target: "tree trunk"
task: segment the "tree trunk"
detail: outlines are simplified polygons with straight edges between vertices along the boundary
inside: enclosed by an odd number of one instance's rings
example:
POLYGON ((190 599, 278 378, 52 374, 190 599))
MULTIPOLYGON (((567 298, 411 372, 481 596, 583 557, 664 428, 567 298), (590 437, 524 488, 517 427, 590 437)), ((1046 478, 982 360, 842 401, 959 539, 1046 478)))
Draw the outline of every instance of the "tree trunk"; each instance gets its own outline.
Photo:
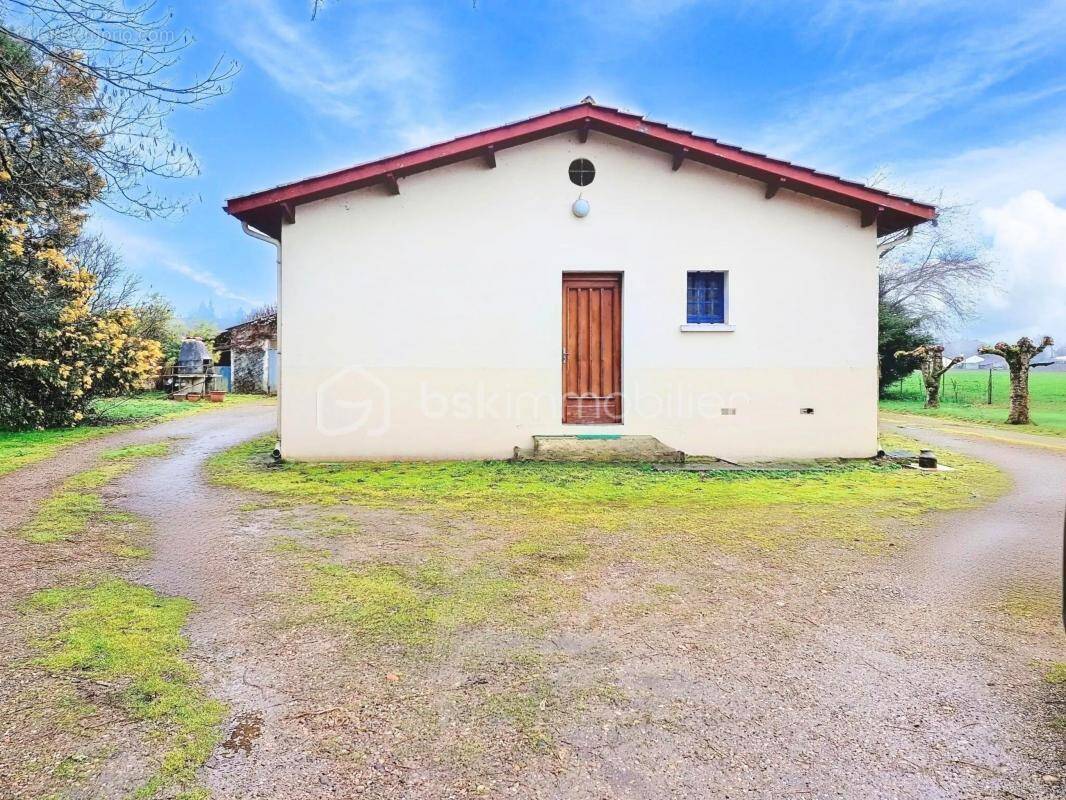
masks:
POLYGON ((1047 348, 1053 346, 1054 340, 1049 336, 1044 336, 1038 346, 1028 337, 1021 337, 1015 346, 1005 342, 999 342, 994 346, 980 346, 979 353, 989 355, 998 355, 1005 360, 1009 368, 1011 381, 1010 408, 1007 424, 1031 424, 1029 409, 1029 372, 1032 359, 1047 348))
POLYGON ((940 394, 941 382, 940 376, 927 376, 925 381, 926 397, 925 408, 939 408, 940 404, 939 398, 940 394))
POLYGON ((1010 410, 1007 422, 1011 424, 1030 424, 1029 395, 1029 358, 1020 355, 1008 361, 1011 381, 1010 404, 1010 410))

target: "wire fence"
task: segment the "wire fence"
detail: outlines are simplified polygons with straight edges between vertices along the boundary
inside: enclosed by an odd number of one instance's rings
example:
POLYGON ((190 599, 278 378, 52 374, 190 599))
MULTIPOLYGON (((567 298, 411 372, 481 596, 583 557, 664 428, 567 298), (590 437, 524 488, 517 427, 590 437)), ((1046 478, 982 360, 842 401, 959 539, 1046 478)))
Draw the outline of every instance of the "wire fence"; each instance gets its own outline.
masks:
MULTIPOLYGON (((973 405, 991 405, 1009 402, 1010 386, 1010 376, 1006 370, 973 370, 971 371, 952 371, 945 374, 942 380, 940 398, 941 404, 973 405)), ((925 401, 925 393, 920 373, 916 372, 884 388, 883 399, 903 401, 925 401)))

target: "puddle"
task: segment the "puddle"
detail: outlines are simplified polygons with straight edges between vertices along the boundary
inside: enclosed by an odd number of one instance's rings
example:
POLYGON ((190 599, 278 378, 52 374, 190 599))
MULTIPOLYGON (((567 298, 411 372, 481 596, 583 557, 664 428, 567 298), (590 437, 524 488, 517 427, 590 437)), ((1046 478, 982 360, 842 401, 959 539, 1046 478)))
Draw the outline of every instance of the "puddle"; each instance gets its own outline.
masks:
POLYGON ((226 755, 232 755, 242 752, 246 754, 251 752, 254 741, 261 735, 263 720, 262 714, 258 712, 247 712, 236 716, 228 737, 221 745, 226 755))

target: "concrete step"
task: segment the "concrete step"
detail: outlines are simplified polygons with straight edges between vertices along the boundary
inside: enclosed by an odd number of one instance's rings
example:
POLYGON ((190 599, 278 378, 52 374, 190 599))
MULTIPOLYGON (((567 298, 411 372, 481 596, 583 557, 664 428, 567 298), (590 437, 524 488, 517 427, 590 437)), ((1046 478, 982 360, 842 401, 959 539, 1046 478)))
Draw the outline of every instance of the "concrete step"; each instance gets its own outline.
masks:
POLYGON ((534 435, 532 449, 515 448, 514 460, 601 462, 623 462, 684 463, 686 454, 664 444, 654 436, 639 435, 589 434, 568 435, 534 435))

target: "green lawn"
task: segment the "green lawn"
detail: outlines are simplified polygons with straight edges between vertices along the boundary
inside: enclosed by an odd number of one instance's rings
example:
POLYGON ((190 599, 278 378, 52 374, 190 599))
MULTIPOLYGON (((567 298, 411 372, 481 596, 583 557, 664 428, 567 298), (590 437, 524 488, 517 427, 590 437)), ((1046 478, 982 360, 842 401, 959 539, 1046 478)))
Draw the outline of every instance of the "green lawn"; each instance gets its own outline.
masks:
POLYGON ((924 396, 919 375, 915 373, 904 380, 889 387, 879 406, 884 410, 1001 425, 1016 430, 1055 436, 1066 436, 1066 372, 1041 372, 1038 367, 1030 374, 1031 414, 1034 424, 1029 426, 1005 426, 1009 405, 1009 374, 1005 371, 993 371, 992 376, 992 405, 987 404, 989 377, 988 371, 968 371, 955 368, 947 373, 943 380, 940 409, 931 410, 923 408, 924 396))
MULTIPOLYGON (((185 655, 188 643, 181 631, 194 605, 186 598, 161 596, 151 589, 116 578, 109 578, 83 586, 50 588, 33 594, 23 611, 48 616, 53 631, 36 643, 40 654, 34 662, 53 673, 81 682, 94 682, 105 691, 115 685, 124 687, 114 700, 134 720, 141 721, 164 750, 151 775, 128 799, 154 798, 167 789, 167 797, 206 798, 206 792, 197 786, 197 769, 207 760, 219 739, 226 711, 222 704, 206 696, 199 684, 199 674, 185 655)), ((96 688, 96 697, 104 695, 100 688, 96 688)))
MULTIPOLYGON (((543 534, 557 539, 560 531, 618 531, 636 529, 651 536, 659 532, 694 531, 705 537, 713 532, 759 544, 775 527, 766 522, 777 512, 788 518, 790 530, 814 523, 805 531, 819 537, 852 541, 880 537, 878 526, 868 524, 878 513, 898 517, 972 505, 976 496, 995 496, 1004 486, 1002 477, 993 467, 958 456, 951 462, 959 471, 926 476, 893 465, 860 460, 823 471, 766 473, 722 472, 708 480, 693 472, 657 472, 644 465, 485 461, 477 462, 422 462, 329 464, 284 462, 275 466, 269 455, 274 439, 267 437, 241 445, 211 459, 207 468, 213 480, 287 503, 338 505, 429 511, 470 521, 484 520, 496 526, 511 526, 534 536, 521 541, 515 553, 540 544, 543 534)), ((917 442, 882 436, 883 447, 918 450, 917 442)))
POLYGON ((93 409, 102 424, 84 425, 72 428, 52 429, 37 431, 0 431, 0 475, 14 471, 28 464, 50 457, 63 448, 82 441, 113 432, 120 426, 162 421, 236 403, 246 403, 264 399, 259 395, 228 395, 223 404, 179 402, 168 400, 163 392, 150 392, 128 398, 103 399, 97 402, 93 409))

